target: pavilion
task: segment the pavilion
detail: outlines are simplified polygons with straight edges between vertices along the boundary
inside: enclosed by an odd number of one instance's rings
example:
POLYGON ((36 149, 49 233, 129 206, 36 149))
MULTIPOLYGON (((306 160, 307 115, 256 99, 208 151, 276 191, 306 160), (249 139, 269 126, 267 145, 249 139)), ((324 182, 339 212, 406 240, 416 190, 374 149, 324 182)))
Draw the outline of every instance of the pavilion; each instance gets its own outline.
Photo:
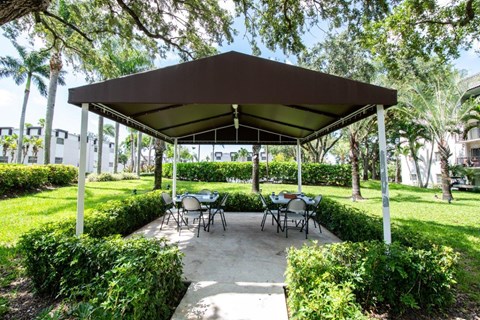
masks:
POLYGON ((174 156, 172 193, 176 195, 176 165, 178 144, 236 144, 297 145, 298 179, 298 191, 301 192, 301 145, 305 143, 377 113, 380 154, 384 237, 385 243, 391 243, 384 115, 384 109, 397 104, 397 91, 393 90, 236 52, 229 52, 214 56, 146 72, 70 89, 68 102, 82 108, 81 139, 79 170, 77 214, 77 234, 83 233, 83 221, 85 182, 87 125, 89 111, 174 144, 174 156))

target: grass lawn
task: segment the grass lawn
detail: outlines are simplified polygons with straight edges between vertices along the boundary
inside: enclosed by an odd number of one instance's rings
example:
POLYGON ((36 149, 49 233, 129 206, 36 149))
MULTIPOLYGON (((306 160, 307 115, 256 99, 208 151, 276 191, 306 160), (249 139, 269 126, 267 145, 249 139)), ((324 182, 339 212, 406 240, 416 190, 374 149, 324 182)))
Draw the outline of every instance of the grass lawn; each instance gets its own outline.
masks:
MULTIPOLYGON (((480 299, 480 194, 460 192, 454 192, 455 201, 450 204, 435 199, 434 194, 441 195, 439 190, 422 189, 398 185, 390 185, 391 209, 391 217, 394 222, 427 235, 437 243, 451 246, 461 254, 459 281, 461 290, 469 294, 478 304, 480 299)), ((72 186, 0 201, 0 271, 8 269, 15 254, 13 247, 21 234, 45 222, 59 221, 76 215, 76 187, 72 186)), ((91 210, 99 204, 112 199, 118 199, 132 194, 132 190, 136 189, 140 192, 150 190, 153 185, 153 177, 144 177, 140 180, 86 183, 85 210, 91 210)), ((302 187, 305 193, 320 194, 346 204, 362 209, 373 215, 382 216, 380 182, 362 182, 362 194, 366 200, 353 203, 349 198, 351 192, 351 188, 307 186, 302 187)), ((251 184, 221 183, 206 183, 179 181, 177 188, 193 191, 208 188, 213 190, 235 192, 250 192, 251 184)), ((262 192, 269 193, 284 190, 296 191, 297 186, 277 184, 261 184, 262 192)), ((171 184, 171 180, 165 179, 164 184, 171 184)))

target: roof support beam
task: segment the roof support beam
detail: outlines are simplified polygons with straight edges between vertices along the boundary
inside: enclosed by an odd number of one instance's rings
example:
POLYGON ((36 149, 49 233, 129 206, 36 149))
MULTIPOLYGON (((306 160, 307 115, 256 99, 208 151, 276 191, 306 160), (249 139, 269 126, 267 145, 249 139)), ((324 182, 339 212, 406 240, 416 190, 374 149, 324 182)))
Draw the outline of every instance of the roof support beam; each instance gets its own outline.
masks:
POLYGON ((302 130, 311 131, 309 132, 314 132, 314 130, 313 129, 295 125, 284 122, 266 118, 243 112, 242 114, 241 112, 241 116, 246 116, 269 122, 278 124, 302 130))
POLYGON ((159 131, 167 130, 180 127, 197 123, 223 117, 228 116, 232 114, 231 112, 227 112, 229 113, 224 113, 222 114, 209 117, 195 120, 183 123, 161 128, 155 129, 159 131))
POLYGON ((297 105, 283 105, 283 106, 298 110, 303 111, 309 112, 315 114, 329 117, 334 119, 338 119, 341 118, 341 117, 335 114, 328 112, 316 110, 301 106, 297 105))
POLYGON ((182 104, 175 104, 173 105, 165 106, 157 108, 150 110, 137 113, 128 116, 134 119, 143 116, 148 115, 162 111, 163 111, 180 107, 185 106, 182 104))

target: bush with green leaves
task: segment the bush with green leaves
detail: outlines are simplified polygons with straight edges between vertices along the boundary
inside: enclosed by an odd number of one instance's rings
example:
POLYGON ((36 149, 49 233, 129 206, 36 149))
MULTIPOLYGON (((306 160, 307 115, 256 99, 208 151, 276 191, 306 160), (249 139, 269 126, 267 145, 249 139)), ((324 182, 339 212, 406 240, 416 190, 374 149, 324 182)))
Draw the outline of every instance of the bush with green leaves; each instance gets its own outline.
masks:
MULTIPOLYGON (((100 238, 118 234, 125 236, 164 214, 165 206, 161 196, 161 191, 154 191, 148 193, 129 197, 125 199, 108 201, 98 208, 87 213, 84 220, 85 233, 95 238, 100 238)), ((55 295, 59 292, 60 284, 59 272, 56 265, 51 264, 49 259, 59 253, 57 247, 64 237, 68 237, 75 234, 75 218, 60 223, 48 224, 24 234, 19 241, 19 245, 23 250, 26 270, 38 292, 55 295), (42 244, 37 246, 33 244, 42 244)))
POLYGON ((323 246, 307 245, 300 249, 291 248, 288 253, 287 262, 286 280, 288 291, 288 305, 293 319, 363 319, 360 310, 374 310, 378 312, 389 311, 393 314, 399 314, 412 309, 421 309, 429 312, 443 309, 453 302, 454 296, 452 288, 455 283, 455 269, 457 257, 450 248, 433 246, 430 250, 416 249, 396 243, 387 245, 379 241, 369 241, 354 243, 348 242, 323 246))
POLYGON ((65 186, 77 181, 78 177, 78 169, 72 165, 50 164, 46 166, 49 171, 48 178, 49 183, 53 185, 60 186, 65 186))
POLYGON ((103 182, 110 181, 131 180, 135 180, 140 179, 140 177, 133 173, 129 173, 126 172, 122 173, 115 174, 109 173, 102 173, 98 174, 94 173, 88 175, 87 177, 87 181, 92 182, 103 182))
POLYGON ((35 283, 44 282, 44 286, 37 288, 40 292, 52 294, 57 293, 75 303, 81 301, 91 306, 91 318, 114 319, 169 319, 175 307, 172 303, 184 290, 182 280, 182 255, 176 246, 167 245, 165 240, 156 240, 140 238, 124 239, 119 237, 101 238, 92 238, 87 235, 80 237, 70 236, 46 227, 28 234, 21 240, 21 249, 25 252, 27 271, 35 283), (46 267, 50 272, 41 269, 46 267))
MULTIPOLYGON (((248 181, 251 179, 252 167, 252 162, 195 162, 191 163, 177 163, 177 179, 182 180, 197 181, 216 182, 239 181, 248 181)), ((350 165, 334 165, 314 163, 304 163, 302 166, 302 182, 307 185, 331 185, 346 186, 351 184, 351 169, 350 165)), ((271 162, 269 165, 269 174, 267 178, 266 164, 262 162, 259 169, 261 179, 287 183, 297 183, 297 164, 293 162, 271 162)), ((165 163, 163 166, 163 176, 169 178, 173 175, 172 163, 165 163)))
POLYGON ((77 170, 75 167, 67 165, 31 165, 9 164, 0 164, 0 193, 4 193, 7 194, 15 192, 20 192, 33 190, 50 185, 63 186, 75 182, 77 178, 77 170))

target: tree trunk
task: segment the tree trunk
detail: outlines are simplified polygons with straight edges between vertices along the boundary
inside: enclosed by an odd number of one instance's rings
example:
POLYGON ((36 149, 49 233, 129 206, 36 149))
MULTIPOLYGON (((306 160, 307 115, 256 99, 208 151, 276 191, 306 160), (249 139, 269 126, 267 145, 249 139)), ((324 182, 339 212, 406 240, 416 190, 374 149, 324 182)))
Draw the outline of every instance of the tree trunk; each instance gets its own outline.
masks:
POLYGON ((52 128, 56 95, 57 88, 58 84, 58 80, 62 66, 63 68, 62 61, 61 52, 57 51, 52 54, 50 61, 50 78, 48 91, 47 106, 45 125, 44 157, 44 164, 50 164, 50 152, 52 128))
POLYGON ((163 156, 164 152, 166 149, 165 143, 164 141, 157 138, 156 137, 154 146, 155 150, 155 160, 154 181, 154 189, 162 189, 162 176, 163 160, 163 156))
POLYGON ((23 163, 23 157, 22 159, 23 149, 24 125, 25 125, 26 110, 29 97, 31 80, 31 74, 29 73, 27 77, 26 85, 25 88, 24 97, 21 114, 19 129, 18 141, 17 146, 17 163, 23 163))
POLYGON ((368 154, 369 156, 368 148, 368 144, 366 141, 365 146, 365 152, 361 152, 361 156, 363 164, 363 178, 362 176, 363 181, 368 181, 369 174, 368 176, 369 168, 369 159, 368 154))
POLYGON ((142 143, 142 134, 139 130, 137 138, 137 156, 136 171, 137 175, 140 175, 141 171, 141 161, 142 143))
POLYGON ((266 152, 266 178, 269 179, 269 155, 268 146, 267 144, 265 148, 266 152))
POLYGON ((396 158, 396 162, 395 179, 395 183, 399 184, 400 183, 402 182, 401 171, 401 159, 400 155, 397 155, 396 158))
POLYGON ((103 134, 104 118, 101 116, 99 116, 98 126, 98 130, 97 149, 97 174, 100 174, 102 171, 102 166, 103 146, 103 134))
POLYGON ((134 171, 135 165, 134 167, 135 161, 134 162, 135 154, 135 141, 134 132, 132 129, 131 136, 131 141, 130 145, 131 153, 131 172, 134 173, 134 171))
POLYGON ((119 124, 120 123, 116 122, 115 127, 115 136, 114 155, 114 173, 118 173, 118 169, 119 145, 118 147, 119 139, 119 124))
POLYGON ((252 192, 257 194, 260 190, 259 185, 259 153, 261 146, 257 144, 254 144, 252 148, 252 192))
POLYGON ((148 155, 147 164, 148 168, 147 171, 151 170, 150 169, 151 163, 151 154, 154 142, 154 141, 153 137, 150 137, 148 149, 148 155))
POLYGON ((409 142, 409 148, 412 158, 413 158, 417 176, 417 183, 419 187, 422 187, 423 185, 421 173, 420 169, 418 156, 417 156, 415 148, 413 147, 413 143, 415 142, 409 142))
MULTIPOLYGON (((371 166, 371 172, 372 180, 379 180, 378 178, 377 165, 379 158, 379 152, 378 147, 377 149, 378 144, 374 143, 372 147, 371 166)), ((387 178, 388 176, 388 169, 387 171, 387 178)))
POLYGON ((426 168, 427 166, 427 171, 426 180, 423 186, 421 187, 426 188, 428 187, 428 182, 430 177, 431 171, 431 167, 434 151, 434 146, 435 144, 433 140, 432 143, 430 155, 429 157, 428 155, 428 150, 427 153, 427 163, 426 168))
POLYGON ((47 10, 50 4, 51 0, 5 0, 0 2, 0 26, 20 18, 34 12, 41 12, 47 10))
POLYGON ((360 188, 359 165, 358 156, 358 143, 354 134, 350 134, 349 140, 350 142, 350 154, 352 169, 352 201, 363 199, 360 188))
POLYGON ((449 165, 448 160, 451 155, 450 149, 447 143, 444 139, 441 139, 438 144, 438 147, 440 155, 440 160, 442 180, 442 199, 450 201, 453 197, 451 191, 449 171, 449 165))

